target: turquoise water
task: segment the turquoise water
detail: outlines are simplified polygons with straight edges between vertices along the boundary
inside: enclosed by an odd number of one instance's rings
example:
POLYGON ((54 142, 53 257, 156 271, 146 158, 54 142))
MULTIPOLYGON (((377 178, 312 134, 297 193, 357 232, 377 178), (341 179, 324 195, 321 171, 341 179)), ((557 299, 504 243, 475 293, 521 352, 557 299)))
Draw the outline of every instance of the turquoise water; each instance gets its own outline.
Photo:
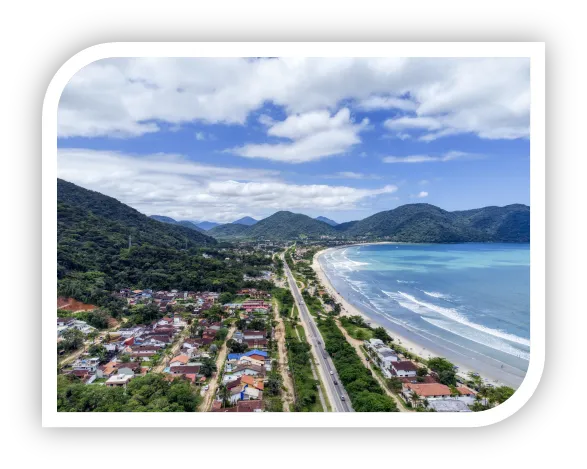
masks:
POLYGON ((320 262, 333 287, 351 303, 378 323, 437 354, 511 385, 518 386, 525 375, 530 357, 529 315, 530 309, 529 244, 450 244, 410 245, 377 244, 346 247, 328 251, 319 257, 320 262))

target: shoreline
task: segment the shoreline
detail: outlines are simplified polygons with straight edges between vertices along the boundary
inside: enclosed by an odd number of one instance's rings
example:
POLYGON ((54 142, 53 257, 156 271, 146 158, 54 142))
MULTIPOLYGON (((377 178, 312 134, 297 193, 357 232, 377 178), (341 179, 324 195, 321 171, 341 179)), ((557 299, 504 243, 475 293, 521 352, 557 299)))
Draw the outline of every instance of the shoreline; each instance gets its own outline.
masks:
MULTIPOLYGON (((367 244, 411 244, 409 243, 385 242, 378 242, 374 243, 368 243, 352 244, 323 249, 315 253, 312 262, 312 267, 315 272, 320 283, 332 298, 341 305, 341 316, 351 316, 356 315, 360 316, 372 327, 383 327, 388 333, 393 338, 401 345, 420 358, 424 360, 431 358, 443 356, 414 341, 407 338, 396 330, 382 324, 368 315, 360 309, 349 302, 334 288, 328 277, 320 264, 319 257, 331 250, 340 249, 351 246, 367 244)), ((517 388, 518 386, 511 383, 507 383, 497 377, 478 369, 474 369, 459 362, 450 359, 458 368, 457 376, 468 381, 468 372, 478 373, 482 377, 485 382, 495 385, 505 385, 517 388)))

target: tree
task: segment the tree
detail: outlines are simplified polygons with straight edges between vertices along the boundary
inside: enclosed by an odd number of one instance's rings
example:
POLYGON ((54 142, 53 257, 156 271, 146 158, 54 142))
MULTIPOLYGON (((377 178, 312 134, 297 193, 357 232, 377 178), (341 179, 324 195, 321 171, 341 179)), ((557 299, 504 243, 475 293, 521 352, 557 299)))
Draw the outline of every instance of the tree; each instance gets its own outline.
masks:
POLYGON ((425 367, 419 367, 416 372, 417 376, 423 377, 428 375, 428 369, 425 367))
POLYGON ((275 396, 280 393, 282 384, 282 380, 281 376, 277 373, 271 373, 268 378, 266 389, 268 394, 275 396))
POLYGON ((418 407, 421 400, 421 397, 414 391, 412 391, 410 396, 410 400, 411 400, 414 406, 414 407, 418 407))
POLYGON ((230 400, 231 396, 231 392, 226 385, 227 384, 221 384, 219 388, 218 395, 222 403, 221 405, 223 408, 228 407, 230 406, 231 402, 230 400))
POLYGON ((247 350, 248 346, 246 343, 240 343, 233 339, 229 339, 231 340, 227 341, 227 346, 230 351, 230 353, 243 353, 247 350))
POLYGON ((456 378, 455 367, 452 363, 445 359, 440 357, 436 357, 428 360, 428 364, 429 368, 435 372, 438 376, 441 383, 447 385, 456 385, 456 378))
POLYGON ((387 343, 393 340, 392 339, 387 332, 383 327, 378 327, 374 329, 373 337, 377 339, 381 340, 386 343, 387 343))
POLYGON ((204 358, 200 367, 200 372, 206 377, 210 377, 217 369, 216 363, 210 358, 204 358))
POLYGON ((91 345, 88 350, 89 355, 93 357, 98 357, 100 361, 100 363, 105 363, 107 360, 108 356, 108 352, 104 346, 102 345, 91 345))
POLYGON ((392 392, 397 393, 401 392, 403 385, 403 384, 400 378, 396 377, 393 377, 387 380, 387 384, 389 388, 392 392))
POLYGON ((70 351, 75 350, 79 348, 83 345, 84 341, 84 334, 79 330, 74 328, 70 328, 63 332, 62 336, 62 340, 58 344, 58 350, 70 351))
POLYGON ((234 296, 232 293, 228 292, 224 292, 219 296, 218 301, 220 304, 224 304, 229 303, 233 301, 234 296))
POLYGON ((119 358, 122 363, 129 363, 131 358, 129 354, 125 353, 121 355, 120 356, 119 358))

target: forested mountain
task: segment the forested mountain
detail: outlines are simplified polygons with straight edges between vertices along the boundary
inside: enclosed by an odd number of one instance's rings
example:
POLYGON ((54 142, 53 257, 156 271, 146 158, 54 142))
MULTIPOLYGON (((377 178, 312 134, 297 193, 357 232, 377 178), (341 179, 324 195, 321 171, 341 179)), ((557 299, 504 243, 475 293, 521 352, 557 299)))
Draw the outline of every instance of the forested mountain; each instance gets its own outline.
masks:
POLYGON ((457 216, 467 225, 474 229, 482 231, 490 236, 493 240, 505 242, 530 242, 530 207, 520 204, 513 204, 502 207, 492 206, 465 211, 452 212, 457 216))
POLYGON ((345 236, 358 237, 388 238, 393 241, 420 242, 529 242, 529 207, 522 205, 512 205, 504 207, 487 207, 473 210, 457 212, 449 212, 429 204, 408 204, 389 211, 380 212, 363 220, 357 222, 343 232, 345 236))
POLYGON ((257 223, 259 221, 249 216, 248 216, 241 218, 231 223, 235 224, 239 224, 242 225, 251 226, 257 223))
POLYGON ((207 231, 217 226, 219 226, 219 223, 206 221, 200 221, 198 222, 194 222, 198 227, 205 231, 207 231))
POLYGON ((355 220, 355 221, 344 222, 336 225, 336 226, 332 227, 337 231, 339 231, 341 232, 345 231, 349 229, 357 223, 358 221, 355 220))
POLYGON ((243 236, 247 231, 249 227, 242 224, 231 223, 219 225, 213 228, 206 233, 218 239, 227 238, 235 238, 243 236))
POLYGON ((330 225, 331 226, 337 226, 338 224, 338 223, 326 217, 322 216, 319 216, 315 218, 315 220, 322 221, 330 225))
POLYGON ((158 215, 151 215, 150 218, 154 219, 161 222, 178 225, 184 226, 187 228, 192 229, 198 231, 202 233, 206 231, 205 230, 197 226, 194 222, 186 220, 178 221, 170 217, 158 215))
POLYGON ((302 237, 311 237, 315 238, 324 235, 332 235, 335 233, 333 228, 329 225, 323 222, 302 214, 297 214, 287 211, 280 211, 260 221, 243 232, 244 237, 256 239, 294 239, 302 237))

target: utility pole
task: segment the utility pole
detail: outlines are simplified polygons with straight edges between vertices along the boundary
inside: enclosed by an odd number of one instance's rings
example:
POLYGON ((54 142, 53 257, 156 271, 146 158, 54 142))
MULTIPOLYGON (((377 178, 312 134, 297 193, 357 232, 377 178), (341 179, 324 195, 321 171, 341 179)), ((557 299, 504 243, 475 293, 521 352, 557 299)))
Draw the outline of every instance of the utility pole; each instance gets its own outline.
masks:
POLYGON ((129 250, 131 249, 132 245, 131 235, 129 233, 129 250))

